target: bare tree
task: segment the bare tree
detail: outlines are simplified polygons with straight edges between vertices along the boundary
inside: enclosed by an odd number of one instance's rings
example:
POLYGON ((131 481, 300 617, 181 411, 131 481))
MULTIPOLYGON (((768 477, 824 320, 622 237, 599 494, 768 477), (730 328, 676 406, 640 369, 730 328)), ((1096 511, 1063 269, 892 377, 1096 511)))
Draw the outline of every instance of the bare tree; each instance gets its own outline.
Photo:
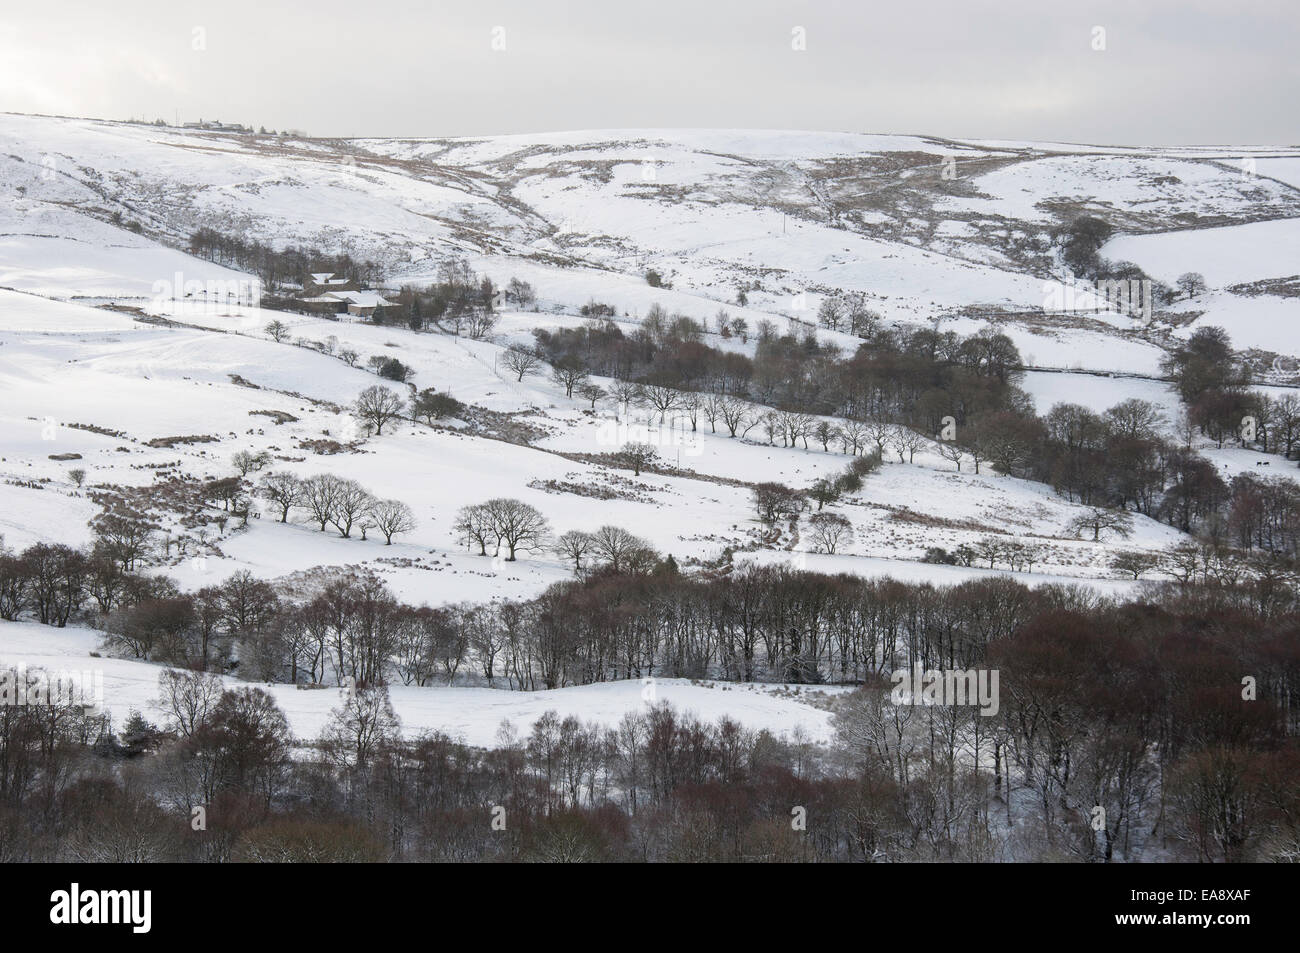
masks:
POLYGON ((941 441, 938 445, 938 454, 948 461, 955 463, 959 472, 961 471, 962 463, 965 456, 965 452, 963 448, 954 443, 946 441, 941 441))
POLYGON ((658 451, 654 446, 646 442, 628 441, 613 456, 620 463, 633 469, 635 476, 639 476, 642 470, 654 465, 658 458, 658 451))
POLYGON ((350 533, 354 523, 363 518, 369 512, 374 499, 367 490, 354 480, 341 478, 337 483, 331 520, 343 538, 350 538, 350 533))
POLYGON ((1109 531, 1122 538, 1126 538, 1132 534, 1133 524, 1133 516, 1129 511, 1096 506, 1091 506, 1083 513, 1070 520, 1065 531, 1079 538, 1086 531, 1091 531, 1093 541, 1100 541, 1102 534, 1109 531))
POLYGON ((281 522, 285 524, 292 508, 302 503, 304 492, 303 483, 295 474, 279 471, 265 474, 260 481, 257 491, 258 495, 281 508, 281 522))
POLYGON ((376 435, 380 435, 385 424, 402 416, 405 408, 405 401, 396 393, 380 385, 373 385, 365 390, 358 396, 355 406, 356 415, 374 428, 376 435))
POLYGON ((319 524, 320 531, 324 532, 328 524, 333 521, 341 480, 332 474, 319 474, 308 478, 302 482, 300 504, 310 511, 313 522, 319 524))
POLYGON ((896 429, 894 425, 887 422, 877 420, 864 423, 864 431, 867 439, 874 443, 881 456, 884 456, 894 436, 896 429))
POLYGON ((710 392, 703 397, 701 404, 701 409, 713 433, 717 432, 716 424, 722 415, 722 404, 726 399, 722 394, 715 392, 710 392))
POLYGON ((977 541, 973 546, 973 550, 976 557, 988 560, 988 569, 993 569, 996 561, 1004 556, 1006 552, 1006 541, 994 536, 986 536, 977 541))
POLYGON ((477 543, 480 547, 480 555, 485 556, 487 543, 496 538, 492 517, 485 504, 474 504, 460 509, 453 527, 466 543, 477 543))
POLYGON ((621 412, 627 413, 631 407, 638 406, 642 403, 641 390, 639 386, 628 381, 616 379, 610 387, 610 396, 621 412))
POLYGON ((400 722, 391 704, 387 689, 382 686, 357 688, 348 692, 341 706, 332 712, 321 736, 321 748, 336 764, 363 767, 383 750, 400 739, 400 722))
POLYGON ((979 436, 978 431, 971 433, 972 428, 968 428, 961 446, 964 451, 969 455, 973 463, 976 475, 980 474, 980 466, 989 459, 988 453, 984 444, 979 436))
POLYGON ((687 391, 682 395, 681 406, 686 418, 690 422, 692 433, 698 429, 698 418, 704 403, 704 397, 697 391, 687 391))
POLYGON ((386 545, 391 545, 393 535, 414 531, 416 522, 411 508, 405 503, 395 500, 377 500, 372 502, 368 514, 374 525, 384 536, 386 545))
POLYGON ((591 535, 591 547, 593 552, 607 561, 614 572, 619 572, 626 568, 629 559, 636 551, 647 548, 646 542, 623 528, 612 525, 604 525, 591 535))
POLYGON ((1157 555, 1140 551, 1127 550, 1116 554, 1110 561, 1110 566, 1114 569, 1135 580, 1139 579, 1142 574, 1158 567, 1161 561, 1157 555))
POLYGON ((1136 440, 1148 440, 1159 436, 1167 422, 1163 411, 1152 402, 1135 398, 1129 398, 1109 408, 1105 415, 1107 424, 1115 434, 1124 438, 1136 440))
POLYGON ((222 696, 224 689, 223 680, 215 674, 164 668, 159 677, 160 698, 154 700, 154 704, 163 710, 167 718, 166 727, 184 738, 189 738, 204 724, 210 713, 222 696))
POLYGON ((557 538, 555 545, 556 552, 563 557, 573 561, 575 574, 581 570, 582 559, 592 550, 594 543, 591 535, 583 531, 569 530, 557 538))
POLYGON ((125 572, 133 571, 137 561, 143 559, 154 545, 154 528, 143 520, 117 513, 108 512, 97 517, 90 523, 96 537, 94 548, 96 552, 117 561, 125 572))
POLYGON ((1181 275, 1177 278, 1175 283, 1177 287, 1187 298, 1192 298, 1204 293, 1207 289, 1206 279, 1200 273, 1190 272, 1181 275))
POLYGON ((858 455, 865 446, 869 438, 867 426, 864 422, 852 418, 844 420, 837 428, 836 435, 846 453, 858 455))
MULTIPOLYGON (((749 430, 745 425, 751 421, 749 404, 735 397, 728 395, 719 398, 719 413, 732 438, 736 437, 739 430, 743 436, 749 430)), ((751 419, 757 421, 758 416, 751 419)), ((754 423, 750 423, 751 428, 754 423)))
POLYGON ((505 299, 526 307, 536 301, 536 295, 532 285, 513 276, 505 287, 505 299))
POLYGON ((848 313, 847 303, 841 298, 837 296, 824 298, 819 307, 817 316, 819 325, 830 330, 839 330, 848 313))
POLYGON ((853 539, 853 530, 848 518, 835 513, 819 512, 809 518, 810 536, 815 552, 835 554, 839 546, 850 544, 853 539))
POLYGON ((682 393, 674 389, 659 385, 648 384, 640 386, 639 391, 640 401, 657 411, 660 424, 662 424, 668 411, 678 408, 682 405, 682 393))
POLYGON ((544 545, 549 529, 546 519, 535 507, 516 499, 508 498, 495 498, 484 503, 498 539, 506 544, 508 551, 507 561, 515 561, 517 548, 537 549, 544 545))
POLYGON ((246 477, 249 472, 260 471, 271 461, 270 455, 264 451, 258 452, 244 450, 236 452, 232 458, 232 465, 239 471, 240 475, 246 477))
POLYGON ((521 382, 525 376, 536 372, 541 366, 543 362, 541 357, 534 351, 516 345, 508 348, 500 358, 501 365, 517 375, 517 381, 521 382))

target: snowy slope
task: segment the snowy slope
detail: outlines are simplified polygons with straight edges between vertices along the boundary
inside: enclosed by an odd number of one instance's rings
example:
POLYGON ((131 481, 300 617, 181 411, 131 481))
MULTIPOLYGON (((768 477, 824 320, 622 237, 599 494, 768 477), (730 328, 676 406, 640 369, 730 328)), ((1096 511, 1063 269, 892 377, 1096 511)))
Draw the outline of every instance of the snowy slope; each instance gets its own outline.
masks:
MULTIPOLYGON (((573 573, 552 551, 523 552, 518 563, 474 555, 451 530, 458 508, 496 496, 518 497, 542 510, 556 532, 619 524, 690 566, 721 557, 946 584, 992 572, 919 562, 924 552, 1009 532, 1040 549, 1026 583, 1083 582, 1109 594, 1131 591, 1107 565, 1118 548, 1163 551, 1180 535, 1142 516, 1123 545, 1069 539, 1065 527, 1081 510, 1040 484, 956 469, 927 446, 909 463, 890 462, 832 509, 853 524, 856 541, 835 556, 811 554, 806 538, 760 548, 748 485, 772 479, 803 487, 846 466, 846 456, 685 429, 657 435, 675 475, 632 474, 585 459, 615 450, 647 420, 591 411, 543 376, 517 381, 499 367, 503 349, 539 328, 578 325, 577 307, 591 299, 613 304, 626 331, 653 305, 705 322, 722 308, 750 322, 812 321, 824 295, 856 290, 889 320, 930 324, 967 335, 991 324, 1014 340, 1028 366, 1025 387, 1041 412, 1064 400, 1102 410, 1132 396, 1153 401, 1172 419, 1177 405, 1158 369, 1171 337, 1221 322, 1239 346, 1300 355, 1298 299, 1269 283, 1295 274, 1300 205, 1292 153, 1260 155, 1258 177, 1241 176, 1229 150, 1154 150, 816 133, 622 130, 464 140, 317 140, 203 133, 132 124, 0 115, 0 286, 0 533, 10 548, 41 541, 88 542, 93 486, 145 486, 164 476, 228 477, 236 451, 267 451, 278 469, 353 477, 378 496, 408 502, 419 525, 389 546, 277 520, 272 512, 217 532, 200 554, 153 566, 192 590, 246 568, 262 579, 298 578, 318 567, 372 569, 412 604, 529 597, 573 573), (186 255, 186 237, 200 225, 280 246, 303 243, 383 260, 394 284, 433 280, 439 263, 455 253, 500 284, 516 276, 536 286, 538 310, 506 313, 489 341, 273 312, 225 301, 160 302, 158 288, 194 280, 247 281, 251 276, 186 255), (1102 254, 1134 261, 1164 281, 1201 270, 1213 289, 1145 325, 1117 314, 1044 314, 1047 281, 1058 276, 1045 236, 1080 210, 1111 217, 1121 229, 1102 254), (405 421, 362 439, 347 406, 378 379, 363 367, 375 355, 396 356, 414 369, 414 387, 447 390, 462 401, 536 429, 527 444, 472 433, 464 420, 433 428, 405 421), (291 339, 276 344, 262 330, 272 317, 289 324, 291 339), (356 368, 312 345, 358 352, 356 368), (342 453, 317 452, 328 438, 356 445, 342 453), (656 268, 673 286, 652 289, 643 275, 656 268), (74 487, 68 468, 88 470, 87 488, 74 487), (578 486, 609 490, 607 500, 572 492, 578 486)), ((643 702, 639 682, 522 695, 476 688, 394 690, 408 732, 436 726, 489 745, 503 717, 523 725, 550 707, 609 723, 643 702)), ((754 727, 826 733, 825 711, 748 686, 711 687, 661 681, 661 697, 708 717, 727 711, 754 727)), ((93 633, 0 624, 0 658, 52 664, 93 650, 93 633)), ((157 668, 105 658, 114 707, 148 708, 157 668)), ((280 687, 274 690, 300 736, 314 735, 337 697, 280 687)), ((1230 474, 1254 466, 1247 456, 1224 450, 1213 458, 1230 474)), ((817 336, 851 353, 857 338, 820 329, 817 336)), ((709 345, 752 353, 755 344, 708 335, 709 345)))
MULTIPOLYGON (((120 313, 0 291, 0 377, 10 395, 0 415, 7 436, 0 475, 14 481, 0 485, 0 528, 12 545, 24 545, 41 536, 79 543, 86 538, 84 496, 68 484, 67 468, 86 467, 92 484, 147 485, 160 465, 202 478, 228 475, 234 452, 261 449, 281 459, 277 466, 305 476, 326 471, 357 479, 379 497, 401 499, 413 507, 420 526, 391 546, 319 533, 309 526, 261 519, 224 537, 202 565, 180 560, 169 570, 186 586, 198 586, 242 567, 272 578, 322 565, 369 565, 384 571, 397 591, 417 602, 532 594, 570 574, 556 555, 539 551, 514 564, 493 563, 464 551, 451 528, 458 508, 496 496, 518 497, 542 509, 558 532, 617 523, 682 559, 714 560, 726 546, 744 547, 755 531, 747 485, 771 479, 802 487, 845 466, 843 454, 813 449, 775 447, 710 432, 655 431, 665 459, 699 477, 631 475, 564 456, 611 452, 653 419, 584 415, 585 402, 567 398, 547 379, 512 380, 494 365, 503 345, 359 324, 290 317, 295 339, 322 341, 331 336, 362 354, 395 353, 416 370, 415 386, 447 389, 463 400, 501 412, 518 412, 547 433, 530 447, 404 422, 364 441, 357 452, 323 456, 303 448, 303 440, 356 434, 347 406, 376 377, 310 348, 269 341, 257 330, 270 313, 185 315, 201 327, 165 328, 131 321, 120 313), (78 501, 43 528, 14 516, 55 495, 78 501), (537 482, 612 487, 619 498, 602 500, 538 487, 537 482), (204 442, 152 448, 148 442, 175 436, 202 436, 204 442), (292 422, 272 423, 267 411, 291 415, 292 422), (81 453, 76 464, 48 457, 81 453)), ((843 560, 843 571, 882 575, 881 559, 917 560, 930 545, 956 546, 1007 527, 1052 541, 1040 571, 1083 580, 1108 575, 1109 548, 1060 537, 1077 508, 1039 484, 955 470, 932 452, 922 451, 911 464, 889 463, 854 497, 835 507, 854 524, 859 543, 843 560), (950 522, 950 528, 910 524, 900 511, 920 512, 950 522)), ((1131 545, 1161 550, 1177 535, 1165 527, 1142 518, 1131 545)), ((502 344, 528 316, 507 317, 502 344)))
MULTIPOLYGON (((523 735, 544 712, 553 711, 612 728, 627 713, 645 710, 648 704, 664 702, 709 722, 725 715, 753 730, 767 730, 780 737, 800 733, 809 741, 823 742, 831 736, 830 712, 820 705, 844 689, 764 684, 693 682, 682 678, 607 682, 548 691, 520 692, 468 687, 392 686, 389 694, 408 738, 436 729, 473 746, 494 747, 502 743, 498 735, 504 721, 523 735)), ((158 724, 164 720, 164 713, 155 703, 161 666, 127 659, 90 656, 101 648, 99 632, 77 628, 54 629, 32 623, 0 622, 0 667, 42 669, 51 674, 89 672, 103 681, 103 707, 119 726, 133 709, 158 724)), ((260 684, 284 711, 294 736, 304 743, 315 740, 342 699, 340 689, 302 690, 284 684, 260 684)), ((227 679, 231 688, 247 684, 227 679)))
MULTIPOLYGON (((147 125, 0 114, 0 174, 15 186, 0 197, 0 284, 54 295, 142 293, 183 265, 161 246, 181 246, 200 225, 277 245, 309 244, 384 261, 395 282, 428 280, 447 254, 461 254, 500 282, 528 273, 544 295, 575 305, 600 294, 616 294, 623 310, 643 313, 655 300, 697 317, 708 316, 747 286, 751 308, 809 320, 822 294, 856 290, 888 318, 922 322, 973 306, 1019 315, 1043 309, 1045 280, 1057 276, 1046 243, 1052 229, 1084 211, 1110 219, 1122 233, 1113 250, 1118 256, 1149 261, 1158 276, 1191 269, 1216 253, 1223 237, 1180 239, 1165 252, 1157 233, 1240 232, 1252 279, 1292 273, 1284 246, 1260 258, 1255 251, 1300 215, 1300 191, 1287 177, 1300 152, 1241 149, 1145 149, 951 141, 929 137, 730 130, 602 130, 464 140, 326 140, 200 132, 147 125), (675 290, 657 293, 641 279, 649 267, 664 273, 675 290), (1242 174, 1244 159, 1256 163, 1256 174, 1242 174), (1133 250, 1123 243, 1157 235, 1133 250)), ((1242 327, 1242 348, 1278 342, 1256 340, 1254 322, 1242 327)), ((1119 335, 1108 343, 1126 351, 1132 342, 1119 335)), ((1090 369, 1112 369, 1084 356, 1090 369)), ((188 271, 213 272, 190 261, 188 271)))

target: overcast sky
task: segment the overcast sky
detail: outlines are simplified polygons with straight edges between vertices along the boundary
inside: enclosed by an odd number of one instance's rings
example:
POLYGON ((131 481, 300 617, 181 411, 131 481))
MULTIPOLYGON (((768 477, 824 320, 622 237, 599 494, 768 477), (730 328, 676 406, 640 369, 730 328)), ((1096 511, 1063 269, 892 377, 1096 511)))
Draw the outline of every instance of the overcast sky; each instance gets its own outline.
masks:
POLYGON ((928 0, 779 2, 775 0, 314 0, 302 3, 279 0, 47 0, 27 3, 5 0, 0 19, 0 110, 109 118, 215 119, 326 136, 446 136, 628 127, 746 127, 927 134, 956 137, 1051 139, 1105 144, 1300 143, 1300 3, 1295 0, 928 0))

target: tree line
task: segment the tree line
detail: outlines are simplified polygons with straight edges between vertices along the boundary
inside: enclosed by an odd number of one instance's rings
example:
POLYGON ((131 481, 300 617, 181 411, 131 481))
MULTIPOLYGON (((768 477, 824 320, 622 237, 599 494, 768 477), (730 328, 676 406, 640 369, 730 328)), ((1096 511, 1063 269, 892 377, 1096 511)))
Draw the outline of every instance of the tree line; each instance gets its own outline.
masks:
POLYGON ((329 272, 338 278, 346 278, 356 282, 361 288, 379 285, 384 277, 382 266, 375 261, 355 259, 346 252, 334 253, 311 247, 288 246, 278 249, 258 241, 249 241, 237 236, 225 234, 205 226, 192 233, 189 240, 189 253, 203 259, 257 274, 267 289, 273 289, 289 283, 301 282, 306 274, 329 272))
MULTIPOLYGON (((1260 612, 1250 591, 1230 586, 1170 585, 1128 602, 1071 587, 1028 588, 1002 578, 946 588, 757 570, 705 582, 660 574, 594 577, 543 597, 531 622, 419 621, 430 632, 467 626, 466 639, 485 639, 479 627, 541 631, 540 651, 564 644, 566 678, 597 674, 599 664, 648 672, 648 639, 634 628, 655 630, 662 675, 710 650, 696 632, 713 631, 714 650, 742 665, 751 637, 756 664, 811 676, 814 666, 856 658, 861 685, 832 699, 832 736, 826 745, 683 714, 653 698, 609 726, 549 711, 528 726, 503 725, 492 750, 475 749, 438 731, 407 735, 383 684, 363 681, 382 648, 366 640, 393 610, 373 580, 339 580, 297 612, 348 674, 349 685, 316 738, 294 738, 274 696, 263 688, 229 686, 209 672, 160 670, 156 726, 136 713, 118 725, 87 709, 45 705, 0 706, 0 858, 7 860, 544 860, 1103 861, 1161 859, 1231 862, 1293 860, 1300 842, 1296 736, 1300 679, 1295 604, 1260 612), (886 673, 913 665, 934 669, 991 668, 1000 673, 998 709, 896 703, 886 673), (839 620, 823 632, 844 645, 826 654, 811 644, 826 616, 839 620), (204 825, 193 826, 195 805, 204 808, 204 825)), ((264 583, 231 578, 212 606, 225 625, 256 627, 267 610, 264 583)), ((510 614, 510 603, 479 610, 510 614)))
POLYGON ((1226 481, 1193 444, 1197 428, 1221 444, 1230 434, 1243 444, 1292 454, 1300 440, 1300 402, 1289 395, 1276 401, 1247 388, 1248 377, 1219 329, 1200 329, 1165 364, 1190 410, 1168 436, 1170 422, 1152 402, 1130 398, 1100 413, 1078 404, 1059 403, 1041 416, 1018 385, 1020 355, 1006 336, 986 331, 967 338, 931 330, 895 331, 873 325, 856 353, 847 359, 813 337, 778 336, 772 326, 759 327, 755 359, 703 345, 701 326, 688 317, 652 314, 629 336, 607 318, 594 318, 579 328, 537 331, 537 356, 549 361, 566 392, 645 411, 651 421, 673 419, 743 439, 756 432, 771 445, 833 448, 854 455, 870 452, 908 462, 928 447, 960 469, 968 463, 978 474, 986 464, 1001 473, 1047 483, 1069 500, 1112 513, 1106 520, 1123 522, 1126 511, 1140 513, 1211 540, 1295 557, 1300 551, 1300 486, 1288 478, 1243 474, 1226 481), (589 372, 615 376, 607 394, 588 381, 589 372))

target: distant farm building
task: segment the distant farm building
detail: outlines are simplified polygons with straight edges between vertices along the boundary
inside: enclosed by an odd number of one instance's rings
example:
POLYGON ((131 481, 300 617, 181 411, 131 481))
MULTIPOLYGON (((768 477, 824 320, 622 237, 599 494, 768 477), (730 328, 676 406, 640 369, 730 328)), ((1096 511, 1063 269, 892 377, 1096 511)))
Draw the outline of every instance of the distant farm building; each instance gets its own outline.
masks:
POLYGON ((217 120, 211 121, 206 121, 200 120, 197 122, 188 122, 184 124, 183 128, 190 129, 198 129, 212 131, 234 132, 241 133, 250 133, 252 128, 239 124, 223 123, 217 120))
POLYGON ((386 298, 379 292, 356 289, 355 283, 347 279, 334 279, 330 273, 312 274, 304 284, 305 297, 300 301, 310 309, 329 314, 336 314, 364 320, 372 317, 377 308, 393 306, 398 303, 386 298))
POLYGON ((303 284, 304 295, 321 295, 333 292, 352 291, 358 290, 357 282, 345 277, 337 277, 332 273, 314 273, 307 276, 303 284))

